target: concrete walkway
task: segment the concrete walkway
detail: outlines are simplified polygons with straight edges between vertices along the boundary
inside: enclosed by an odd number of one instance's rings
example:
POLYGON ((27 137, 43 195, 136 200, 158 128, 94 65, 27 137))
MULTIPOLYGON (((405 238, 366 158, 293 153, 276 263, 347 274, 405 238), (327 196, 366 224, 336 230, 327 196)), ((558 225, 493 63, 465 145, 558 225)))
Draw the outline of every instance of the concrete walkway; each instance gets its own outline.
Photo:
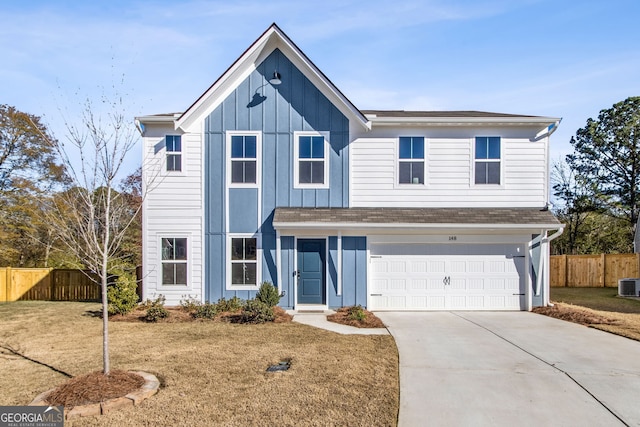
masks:
POLYGON ((593 426, 640 425, 640 342, 631 340, 586 327, 527 312, 453 312, 395 313, 377 312, 396 340, 400 356, 400 403, 399 426, 593 426))
POLYGON ((329 311, 322 313, 301 313, 293 311, 287 312, 293 315, 293 321, 315 327, 342 334, 378 335, 389 335, 389 331, 384 328, 360 328, 336 323, 328 321, 326 317, 327 315, 335 313, 334 311, 329 311))

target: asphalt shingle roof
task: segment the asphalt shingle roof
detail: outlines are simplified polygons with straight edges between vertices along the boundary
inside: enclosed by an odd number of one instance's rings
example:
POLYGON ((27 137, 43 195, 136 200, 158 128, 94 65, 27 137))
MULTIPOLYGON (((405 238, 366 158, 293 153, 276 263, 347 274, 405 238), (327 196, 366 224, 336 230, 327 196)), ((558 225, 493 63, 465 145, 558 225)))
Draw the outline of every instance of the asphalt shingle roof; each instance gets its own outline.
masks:
POLYGON ((470 117, 479 118, 524 118, 532 118, 540 116, 537 116, 501 113, 478 111, 415 111, 393 110, 362 110, 362 113, 366 115, 375 115, 379 117, 428 117, 441 118, 445 117, 450 118, 466 118, 470 117))
POLYGON ((276 208, 274 218, 274 224, 311 223, 366 224, 494 224, 517 225, 521 224, 534 225, 561 225, 550 211, 533 208, 276 208))

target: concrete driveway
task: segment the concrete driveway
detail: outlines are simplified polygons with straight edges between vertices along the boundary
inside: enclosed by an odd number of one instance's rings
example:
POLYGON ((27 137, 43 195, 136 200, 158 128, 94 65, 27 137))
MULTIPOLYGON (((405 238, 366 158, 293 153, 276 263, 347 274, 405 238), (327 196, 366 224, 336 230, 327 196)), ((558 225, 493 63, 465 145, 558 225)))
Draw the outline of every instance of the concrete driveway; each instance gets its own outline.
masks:
POLYGON ((405 313, 377 312, 396 340, 400 356, 400 403, 399 426, 591 426, 640 425, 640 343, 590 328, 526 312, 447 312, 405 313))

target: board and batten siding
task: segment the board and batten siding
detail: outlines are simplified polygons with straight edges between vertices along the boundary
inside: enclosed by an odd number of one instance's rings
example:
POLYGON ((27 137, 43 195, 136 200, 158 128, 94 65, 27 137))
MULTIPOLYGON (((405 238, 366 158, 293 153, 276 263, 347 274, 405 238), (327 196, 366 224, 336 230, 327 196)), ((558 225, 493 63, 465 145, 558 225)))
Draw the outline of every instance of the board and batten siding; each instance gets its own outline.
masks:
MULTIPOLYGON (((349 122, 346 116, 277 48, 225 97, 204 120, 204 152, 206 284, 205 299, 212 301, 235 296, 246 299, 255 296, 255 290, 237 290, 227 284, 227 240, 231 233, 254 233, 261 238, 262 262, 260 281, 270 281, 277 286, 276 255, 276 233, 272 223, 275 207, 347 207, 349 184, 349 122), (321 132, 329 135, 329 188, 297 188, 294 184, 294 134, 303 131, 321 132), (250 189, 228 188, 227 175, 228 160, 227 135, 228 131, 239 132, 259 132, 261 140, 261 173, 259 187, 250 189), (276 68, 282 76, 282 84, 275 87, 267 82, 276 68)), ((283 289, 287 289, 290 284, 285 282, 283 289)), ((280 275, 284 283, 287 275, 280 275)), ((287 306, 284 298, 281 304, 287 306)))
POLYGON ((165 296, 167 305, 178 305, 180 301, 190 297, 201 300, 203 293, 203 249, 202 232, 203 212, 202 189, 202 139, 200 134, 190 133, 182 135, 182 173, 167 173, 165 163, 166 154, 164 136, 178 134, 173 127, 147 125, 143 139, 144 155, 143 181, 146 193, 143 205, 143 299, 149 298, 154 299, 161 295, 165 296), (161 275, 161 254, 160 241, 161 237, 184 237, 188 239, 187 256, 188 260, 187 286, 163 286, 161 275))
POLYGON ((501 138, 501 185, 475 185, 473 173, 475 136, 494 135, 501 136, 499 130, 488 131, 479 129, 475 132, 458 137, 440 135, 432 136, 426 131, 407 130, 392 136, 363 135, 355 139, 350 145, 351 163, 351 207, 543 207, 548 200, 547 140, 529 141, 531 131, 522 136, 510 134, 501 138), (397 184, 397 168, 398 160, 397 147, 399 135, 416 136, 425 136, 425 185, 397 184))

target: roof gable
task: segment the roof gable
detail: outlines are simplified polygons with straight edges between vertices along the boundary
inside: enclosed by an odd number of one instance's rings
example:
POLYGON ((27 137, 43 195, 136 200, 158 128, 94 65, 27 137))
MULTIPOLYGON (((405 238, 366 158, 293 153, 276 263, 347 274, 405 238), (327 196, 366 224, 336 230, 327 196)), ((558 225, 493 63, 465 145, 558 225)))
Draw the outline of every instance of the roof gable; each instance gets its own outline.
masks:
MULTIPOLYGON (((202 120, 213 110, 277 48, 349 119, 361 124, 363 128, 370 128, 370 122, 308 58, 274 22, 209 88, 177 119, 176 127, 185 130, 202 120)), ((283 74, 282 79, 288 78, 283 74)))

